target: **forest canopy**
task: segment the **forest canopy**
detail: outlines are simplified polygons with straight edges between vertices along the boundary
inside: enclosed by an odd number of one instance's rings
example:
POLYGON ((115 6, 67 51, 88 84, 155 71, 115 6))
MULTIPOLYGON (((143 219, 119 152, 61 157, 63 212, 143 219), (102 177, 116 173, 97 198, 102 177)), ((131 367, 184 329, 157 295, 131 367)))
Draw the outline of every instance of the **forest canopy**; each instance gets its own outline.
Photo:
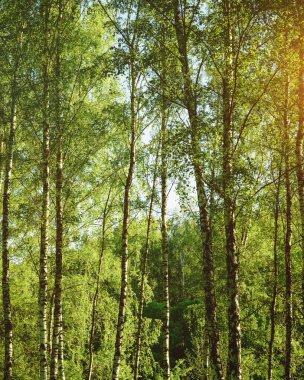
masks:
POLYGON ((0 0, 0 118, 1 266, 0 371, 4 380, 292 380, 304 378, 304 1, 298 0, 0 0))

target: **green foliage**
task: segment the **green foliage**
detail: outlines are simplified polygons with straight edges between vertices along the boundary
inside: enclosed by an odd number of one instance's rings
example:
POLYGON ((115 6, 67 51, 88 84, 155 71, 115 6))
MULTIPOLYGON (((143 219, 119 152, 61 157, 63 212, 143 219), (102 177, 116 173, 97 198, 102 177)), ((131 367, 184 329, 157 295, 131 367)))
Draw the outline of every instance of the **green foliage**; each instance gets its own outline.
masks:
MULTIPOLYGON (((134 356, 143 254, 146 242, 148 210, 154 169, 157 175, 145 284, 140 374, 144 380, 162 380, 162 321, 164 314, 162 274, 159 133, 163 96, 168 110, 168 197, 168 212, 170 308, 170 342, 171 380, 195 380, 204 378, 209 348, 204 300, 203 243, 205 236, 201 234, 193 158, 198 160, 204 173, 204 187, 212 230, 213 260, 221 359, 226 370, 228 350, 226 242, 223 191, 223 76, 226 71, 224 26, 226 22, 222 0, 198 2, 193 0, 179 1, 186 30, 189 69, 197 110, 199 144, 202 150, 195 158, 191 146, 192 132, 190 126, 181 65, 183 59, 177 49, 172 2, 163 10, 161 1, 142 1, 136 18, 137 3, 129 0, 97 1, 66 1, 62 17, 61 76, 60 118, 63 132, 64 170, 63 206, 64 210, 63 285, 62 293, 64 350, 66 379, 83 380, 88 373, 92 310, 97 282, 99 287, 92 344, 94 357, 92 379, 110 379, 112 370, 121 280, 121 239, 124 191, 128 167, 131 113, 130 104, 134 100, 136 111, 136 167, 131 190, 130 217, 128 228, 129 282, 120 380, 133 379, 134 356), (98 272, 101 250, 103 211, 109 195, 100 278, 98 272), (130 96, 130 61, 134 64, 137 77, 134 99, 130 96), (164 55, 166 59, 166 81, 161 71, 164 55), (162 39, 164 23, 167 37, 162 39)), ((292 368, 294 379, 302 379, 304 350, 302 296, 302 239, 295 152, 298 125, 299 49, 302 42, 298 35, 300 23, 292 2, 247 1, 233 0, 231 4, 232 50, 232 128, 233 155, 232 160, 233 196, 239 266, 243 379, 266 379, 270 333, 270 311, 274 282, 274 214, 276 189, 280 186, 277 256, 278 266, 273 363, 273 380, 284 379, 285 348, 286 284, 285 261, 286 201, 284 157, 289 156, 292 193, 292 234, 293 345, 292 368), (283 132, 284 85, 288 73, 289 79, 288 140, 283 132)), ((9 230, 10 281, 14 342, 14 379, 27 380, 37 379, 39 370, 38 290, 42 185, 41 176, 43 124, 43 64, 44 56, 42 1, 5 0, 0 3, 0 186, 2 194, 11 114, 12 95, 17 97, 17 124, 10 203, 9 230), (16 83, 16 93, 12 93, 12 83, 16 83)), ((50 184, 50 211, 48 265, 48 330, 52 334, 52 309, 55 266, 56 220, 55 200, 56 154, 56 48, 58 1, 51 2, 47 58, 49 64, 50 184)), ((0 322, 0 372, 3 373, 4 341, 4 325, 0 322)))

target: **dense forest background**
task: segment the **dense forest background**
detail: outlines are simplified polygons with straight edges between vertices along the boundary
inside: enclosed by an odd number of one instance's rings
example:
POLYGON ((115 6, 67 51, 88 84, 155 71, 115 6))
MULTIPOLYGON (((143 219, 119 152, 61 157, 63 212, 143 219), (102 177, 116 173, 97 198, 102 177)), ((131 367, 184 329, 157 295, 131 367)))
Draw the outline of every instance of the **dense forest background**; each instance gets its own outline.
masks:
POLYGON ((4 380, 108 380, 179 380, 304 379, 304 2, 299 0, 0 0, 0 159, 2 283, 0 338, 0 369, 4 380))

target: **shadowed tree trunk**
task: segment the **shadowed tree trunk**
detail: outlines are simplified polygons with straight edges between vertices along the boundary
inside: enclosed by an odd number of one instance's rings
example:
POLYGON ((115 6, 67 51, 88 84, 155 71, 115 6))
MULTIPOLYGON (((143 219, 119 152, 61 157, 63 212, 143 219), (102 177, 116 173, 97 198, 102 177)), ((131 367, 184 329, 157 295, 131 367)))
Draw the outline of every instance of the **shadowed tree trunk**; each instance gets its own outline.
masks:
POLYGON ((285 172, 286 206, 286 221, 285 244, 285 314, 286 312, 285 319, 286 336, 285 347, 285 380, 291 380, 292 376, 292 363, 291 359, 292 355, 292 318, 293 320, 292 311, 292 277, 291 254, 292 223, 292 194, 290 178, 290 124, 288 116, 289 112, 289 78, 286 74, 284 101, 284 127, 283 146, 284 154, 285 172))
MULTIPOLYGON (((280 181, 279 181, 276 188, 275 204, 274 217, 274 235, 273 258, 273 287, 271 304, 270 309, 270 325, 271 323, 270 332, 270 336, 268 354, 268 380, 272 380, 273 358, 273 351, 275 336, 276 311, 277 296, 278 278, 278 252, 277 254, 278 246, 278 240, 279 218, 279 209, 280 187, 280 181)), ((279 178, 281 174, 281 167, 279 173, 279 178)))
POLYGON ((99 291, 101 274, 103 258, 105 249, 105 237, 107 218, 109 210, 109 202, 112 188, 110 187, 103 211, 103 215, 101 231, 101 245, 99 258, 97 275, 95 292, 93 299, 91 317, 91 325, 89 343, 89 367, 87 379, 91 380, 93 369, 93 359, 94 355, 93 348, 93 343, 95 334, 96 324, 96 310, 98 305, 99 291))
POLYGON ((52 340, 53 332, 54 312, 54 298, 55 296, 54 291, 54 287, 50 296, 49 294, 49 316, 47 326, 47 342, 48 352, 48 356, 51 357, 52 349, 52 340))
POLYGON ((63 129, 61 115, 61 48, 61 39, 62 17, 63 7, 62 0, 59 0, 58 7, 57 38, 56 36, 56 61, 55 66, 56 82, 55 80, 56 90, 55 119, 57 136, 56 141, 57 145, 56 166, 56 254, 54 297, 54 320, 52 346, 50 380, 65 380, 64 368, 63 347, 63 329, 62 306, 62 262, 63 240, 63 145, 63 129))
POLYGON ((52 349, 51 366, 51 380, 57 380, 57 378, 64 378, 63 369, 63 346, 62 323, 62 259, 63 237, 63 207, 62 200, 63 178, 63 165, 62 142, 62 137, 58 135, 57 144, 57 158, 56 181, 56 263, 55 276, 54 299, 54 309, 52 349))
MULTIPOLYGON (((203 371, 202 376, 202 380, 207 380, 209 379, 208 375, 209 365, 209 342, 208 331, 207 328, 204 334, 203 341, 202 364, 202 367, 203 371)), ((206 322, 206 317, 205 320, 206 322)))
MULTIPOLYGON (((3 122, 2 126, 1 124, 0 141, 0 191, 2 191, 3 175, 3 169, 5 157, 4 159, 5 140, 5 132, 3 119, 2 121, 0 117, 0 122, 3 122)), ((1 109, 0 111, 1 113, 1 109)))
MULTIPOLYGON (((161 38, 162 42, 161 51, 161 84, 160 84, 162 93, 161 100, 161 245, 162 251, 163 301, 164 309, 162 323, 162 329, 163 373, 164 379, 169 380, 171 371, 170 366, 170 353, 169 349, 170 345, 170 334, 169 330, 170 320, 170 307, 169 284, 169 247, 168 242, 167 219, 167 174, 168 170, 167 166, 168 158, 168 141, 167 118, 167 101, 165 95, 165 85, 167 78, 167 64, 164 47, 166 46, 166 36, 167 32, 166 21, 163 17, 161 25, 161 38)), ((163 9, 165 13, 165 1, 162 1, 163 9)))
POLYGON ((11 310, 11 301, 9 277, 9 269, 10 263, 8 242, 10 237, 9 232, 10 203, 11 185, 11 179, 13 167, 13 156, 15 141, 16 119, 16 74, 14 74, 14 78, 12 79, 11 102, 10 128, 6 156, 6 161, 4 178, 3 201, 2 237, 2 285, 4 332, 4 365, 3 380, 12 380, 13 360, 13 330, 11 310))
MULTIPOLYGON (((122 355, 122 349, 124 329, 125 319, 128 282, 128 232, 130 208, 130 195, 135 165, 136 139, 137 116, 136 111, 136 84, 137 76, 135 67, 135 63, 132 57, 130 65, 131 77, 130 79, 131 83, 131 123, 130 127, 131 131, 130 147, 129 166, 128 173, 125 185, 123 215, 121 265, 121 286, 117 327, 114 359, 112 373, 112 380, 118 380, 122 355)), ((133 53, 133 46, 131 49, 131 56, 133 53)))
POLYGON ((135 341, 135 347, 134 376, 134 380, 137 380, 139 375, 139 366, 140 362, 142 333, 143 317, 143 310, 145 298, 145 283, 147 275, 147 271, 148 257, 150 245, 150 238, 152 226, 152 217, 153 207, 155 195, 157 174, 158 158, 158 150, 155 162, 155 166, 153 176, 152 185, 148 215, 147 222, 147 227, 145 243, 143 252, 142 257, 141 279, 140 286, 139 303, 137 319, 137 329, 135 341))
POLYGON ((298 189, 299 203, 301 223, 301 238, 302 260, 302 309, 304 312, 304 156, 303 152, 304 144, 304 5, 302 0, 296 0, 297 22, 299 26, 299 37, 298 41, 299 51, 299 64, 298 89, 298 127, 296 139, 296 154, 298 189))
POLYGON ((49 17, 50 6, 48 0, 42 2, 41 7, 41 14, 43 21, 43 34, 44 40, 43 55, 42 59, 43 63, 42 72, 43 70, 43 109, 42 113, 43 117, 43 133, 42 156, 42 176, 43 186, 42 203, 41 226, 40 259, 39 290, 39 318, 40 340, 40 373, 39 371, 40 380, 48 380, 48 364, 47 359, 48 355, 47 318, 47 287, 48 283, 47 270, 48 242, 49 210, 49 170, 50 148, 49 123, 49 67, 48 63, 49 59, 48 51, 49 17))
POLYGON ((161 131, 161 215, 162 255, 162 264, 163 286, 163 296, 164 312, 162 324, 162 337, 163 361, 164 379, 169 380, 170 378, 170 368, 169 345, 169 330, 170 312, 169 289, 169 248, 168 243, 167 220, 167 158, 167 113, 165 101, 163 98, 162 110, 161 131))
POLYGON ((62 307, 61 305, 60 316, 60 322, 59 339, 59 343, 58 362, 58 378, 61 380, 65 380, 65 376, 64 359, 64 348, 63 329, 63 318, 62 307))
POLYGON ((56 262, 55 277, 54 300, 54 319, 52 348, 51 369, 51 380, 56 380, 59 372, 59 376, 63 377, 60 373, 60 368, 63 369, 62 364, 62 347, 63 343, 62 330, 62 261, 63 229, 63 208, 62 199, 63 177, 63 165, 62 142, 62 137, 58 135, 57 144, 57 158, 56 181, 56 262))
POLYGON ((227 375, 227 380, 239 380, 242 378, 241 357, 241 334, 240 317, 239 294, 239 253, 237 248, 236 235, 235 201, 233 171, 233 154, 234 148, 233 144, 234 134, 232 119, 233 106, 232 101, 232 89, 231 84, 233 80, 232 49, 231 0, 223 0, 223 7, 225 22, 225 39, 224 41, 225 71, 222 78, 223 84, 223 168, 224 213, 226 242, 227 278, 227 286, 229 307, 228 308, 228 352, 227 375))
POLYGON ((191 156, 192 164, 194 169, 199 210, 201 235, 203 244, 203 270, 204 292, 204 298, 206 313, 206 323, 210 345, 210 371, 214 379, 223 379, 223 373, 220 355, 220 344, 216 310, 216 300, 214 278, 214 271, 212 241, 212 233, 209 216, 208 206, 208 202, 204 186, 204 175, 201 160, 202 154, 200 142, 200 136, 201 134, 199 117, 197 111, 197 101, 191 76, 188 59, 188 34, 184 27, 186 23, 180 11, 181 5, 178 0, 172 0, 175 23, 174 23, 176 34, 183 78, 184 102, 188 112, 190 127, 191 156))

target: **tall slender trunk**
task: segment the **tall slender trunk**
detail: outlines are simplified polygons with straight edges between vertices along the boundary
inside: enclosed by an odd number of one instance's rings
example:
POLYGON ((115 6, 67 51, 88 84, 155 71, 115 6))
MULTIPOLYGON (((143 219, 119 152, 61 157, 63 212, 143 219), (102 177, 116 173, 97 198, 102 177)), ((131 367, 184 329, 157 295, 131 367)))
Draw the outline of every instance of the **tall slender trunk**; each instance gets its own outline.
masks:
POLYGON ((180 274, 181 278, 180 279, 180 285, 181 287, 180 292, 180 296, 183 301, 185 298, 185 255, 183 250, 180 250, 179 253, 180 274))
MULTIPOLYGON (((209 360, 209 338, 208 329, 205 329, 205 331, 203 339, 203 343, 202 362, 202 367, 203 371, 202 376, 202 380, 208 380, 209 360)), ((205 320, 206 322, 206 317, 205 320)))
POLYGON ((57 137, 56 174, 56 260, 54 294, 54 321, 52 346, 51 369, 50 380, 65 380, 63 353, 63 330, 62 307, 62 262, 63 240, 63 145, 63 133, 61 113, 61 32, 62 10, 62 0, 59 0, 58 9, 58 19, 56 45, 56 62, 55 66, 56 82, 56 92, 55 117, 57 137))
MULTIPOLYGON (((128 232, 130 208, 130 195, 135 165, 136 139, 136 126, 137 122, 136 107, 136 80, 137 76, 135 70, 135 64, 133 58, 130 65, 131 77, 131 138, 130 145, 129 168, 125 186, 124 199, 123 216, 122 239, 121 275, 121 286, 118 316, 115 349, 112 373, 112 380, 118 380, 122 355, 122 350, 124 329, 126 309, 127 292, 128 284, 128 232)), ((132 53, 133 55, 133 48, 132 53)))
POLYGON ((63 235, 63 207, 62 200, 63 178, 63 165, 62 142, 62 136, 59 136, 57 140, 57 158, 56 181, 56 263, 55 276, 54 299, 54 320, 52 346, 51 369, 51 380, 57 380, 58 375, 63 379, 63 359, 62 355, 63 347, 62 324, 62 257, 63 235))
POLYGON ((99 259, 98 263, 98 267, 95 291, 92 304, 91 319, 91 325, 89 343, 89 368, 88 373, 87 380, 91 380, 93 369, 93 360, 94 356, 93 347, 93 343, 95 334, 96 324, 96 312, 98 304, 99 292, 101 273, 103 259, 105 248, 105 236, 108 211, 109 202, 111 194, 111 189, 110 187, 103 211, 103 215, 101 231, 101 245, 99 259))
POLYGON ((63 205, 62 201, 63 179, 63 163, 62 140, 62 136, 60 135, 57 140, 57 158, 56 181, 56 262, 55 275, 54 298, 54 320, 52 344, 51 371, 51 380, 57 380, 58 376, 61 380, 64 378, 63 363, 63 350, 62 317, 62 258, 63 236, 63 205))
POLYGON ((3 379, 8 380, 12 379, 13 361, 13 330, 11 310, 10 284, 9 281, 9 267, 10 263, 8 241, 10 237, 9 232, 10 203, 11 185, 11 179, 13 167, 13 156, 15 141, 16 119, 16 75, 15 73, 12 81, 11 104, 10 129, 6 155, 6 163, 4 180, 3 199, 2 239, 2 287, 3 307, 4 329, 4 366, 3 379))
POLYGON ((162 323, 162 329, 163 339, 162 343, 163 355, 163 363, 164 379, 169 380, 170 378, 170 368, 169 345, 169 333, 170 311, 169 288, 169 248, 168 243, 167 220, 167 145, 168 135, 167 128, 167 112, 164 98, 162 102, 161 131, 161 220, 162 250, 162 265, 163 287, 163 297, 164 311, 162 323))
POLYGON ((284 130, 283 147, 284 151, 285 175, 286 201, 286 222, 285 245, 285 313, 286 311, 285 320, 286 333, 285 350, 285 380, 291 380, 292 376, 292 372, 291 368, 292 364, 292 318, 293 320, 292 311, 292 277, 291 254, 292 223, 292 192, 290 178, 290 140, 289 133, 290 135, 289 126, 290 124, 288 116, 289 110, 289 78, 286 74, 284 101, 284 130))
POLYGON ((139 304, 137 318, 137 329, 135 341, 135 350, 134 373, 134 380, 138 380, 141 349, 142 332, 143 318, 143 310, 145 298, 145 283, 147 275, 147 271, 148 257, 150 245, 150 238, 152 226, 152 217, 153 207, 155 195, 157 174, 158 158, 158 150, 157 152, 153 176, 152 185, 148 215, 147 222, 147 226, 146 237, 142 257, 141 280, 140 285, 139 304))
POLYGON ((1 125, 0 140, 0 191, 2 190, 3 176, 4 157, 5 137, 4 122, 2 126, 1 125))
MULTIPOLYGON (((169 250, 167 224, 167 180, 168 142, 167 117, 167 101, 165 95, 165 85, 167 78, 167 62, 164 49, 163 48, 166 44, 167 34, 166 21, 163 17, 161 27, 161 38, 162 42, 161 51, 161 84, 160 84, 162 93, 161 102, 161 233, 162 263, 162 269, 163 301, 164 311, 162 321, 162 337, 163 365, 163 373, 164 379, 169 380, 170 378, 170 333, 169 329, 170 325, 170 306, 169 283, 169 250)), ((165 5, 166 1, 162 1, 163 11, 165 12, 165 5)))
POLYGON ((53 332, 54 312, 54 300, 55 296, 54 292, 55 290, 54 287, 50 296, 49 307, 49 316, 47 326, 47 343, 48 353, 48 357, 51 357, 52 351, 52 340, 53 332))
POLYGON ((216 300, 214 278, 214 271, 212 241, 212 231, 209 217, 208 202, 204 186, 204 175, 201 160, 202 153, 200 143, 200 123, 197 111, 197 101, 191 76, 188 60, 187 33, 184 28, 185 23, 180 12, 180 5, 178 0, 172 0, 173 4, 175 21, 175 28, 182 70, 184 93, 184 100, 188 113, 190 124, 191 152, 191 157, 195 175, 200 221, 201 234, 203 245, 203 268, 204 290, 204 298, 206 314, 206 322, 210 345, 210 366, 211 376, 215 379, 223 380, 223 373, 220 355, 220 343, 216 309, 216 300))
POLYGON ((58 362, 58 378, 61 380, 65 380, 65 376, 64 359, 64 348, 63 329, 63 318, 62 307, 61 305, 60 314, 60 322, 59 339, 59 343, 58 362))
POLYGON ((302 0, 296 0, 296 5, 298 17, 299 31, 299 64, 298 91, 298 127, 296 139, 296 161, 298 188, 299 203, 301 223, 301 239, 302 261, 302 309, 304 313, 304 154, 303 150, 304 146, 304 6, 302 0))
POLYGON ((242 378, 241 360, 241 334, 240 317, 239 294, 239 254, 236 241, 236 227, 234 190, 233 171, 233 133, 232 114, 233 110, 232 97, 232 90, 231 86, 233 73, 232 64, 232 36, 231 13, 231 0, 224 0, 223 3, 225 23, 225 49, 224 53, 225 59, 225 71, 223 77, 223 180, 224 202, 224 212, 226 243, 227 277, 227 287, 229 304, 228 311, 228 352, 227 375, 227 380, 239 380, 242 378))
MULTIPOLYGON (((270 322, 271 326, 270 329, 270 336, 268 354, 268 380, 272 380, 273 358, 273 351, 275 336, 276 311, 277 296, 278 276, 278 252, 277 254, 278 246, 278 240, 279 218, 279 209, 280 187, 280 182, 278 182, 276 190, 275 202, 274 219, 274 235, 273 258, 273 287, 271 304, 270 309, 270 322)), ((278 173, 281 174, 281 167, 278 173)))
POLYGON ((42 158, 42 176, 43 186, 42 203, 41 226, 40 260, 39 291, 39 319, 40 341, 40 369, 39 376, 40 380, 48 380, 48 366, 47 359, 48 349, 47 345, 48 341, 47 334, 47 288, 48 284, 47 267, 48 245, 49 208, 49 171, 50 149, 49 122, 49 82, 48 51, 48 34, 49 12, 49 1, 42 2, 41 11, 44 22, 43 30, 44 34, 43 69, 43 135, 42 158))

